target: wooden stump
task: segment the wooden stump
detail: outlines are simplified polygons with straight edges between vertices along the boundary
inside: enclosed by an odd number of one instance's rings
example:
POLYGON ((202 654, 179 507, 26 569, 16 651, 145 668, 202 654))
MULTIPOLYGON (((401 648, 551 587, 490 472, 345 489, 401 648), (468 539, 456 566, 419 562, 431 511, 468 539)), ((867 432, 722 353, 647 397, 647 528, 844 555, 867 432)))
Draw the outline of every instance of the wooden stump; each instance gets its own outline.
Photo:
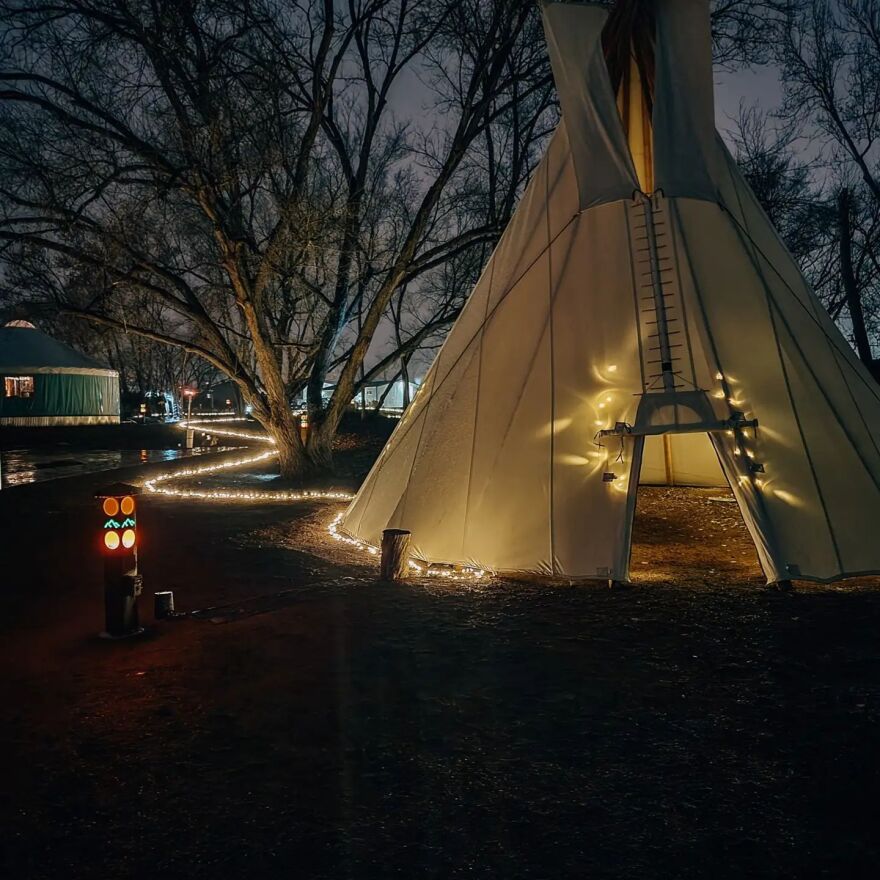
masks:
POLYGON ((174 616, 174 606, 173 591, 163 591, 154 593, 154 617, 157 619, 163 619, 169 617, 174 616))
POLYGON ((385 529, 383 533, 381 548, 381 555, 380 576, 383 581, 398 581, 405 580, 409 573, 409 561, 411 533, 407 530, 393 529, 385 529))

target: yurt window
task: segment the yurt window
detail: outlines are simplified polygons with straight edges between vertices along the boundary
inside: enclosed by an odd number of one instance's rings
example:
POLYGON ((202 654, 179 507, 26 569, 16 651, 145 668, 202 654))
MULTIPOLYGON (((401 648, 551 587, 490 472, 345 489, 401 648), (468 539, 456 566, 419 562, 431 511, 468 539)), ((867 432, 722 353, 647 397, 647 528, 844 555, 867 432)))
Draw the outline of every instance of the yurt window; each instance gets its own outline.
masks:
POLYGON ((31 397, 34 393, 34 377, 30 376, 19 376, 17 377, 5 377, 4 381, 5 391, 5 397, 9 398, 16 397, 31 397))

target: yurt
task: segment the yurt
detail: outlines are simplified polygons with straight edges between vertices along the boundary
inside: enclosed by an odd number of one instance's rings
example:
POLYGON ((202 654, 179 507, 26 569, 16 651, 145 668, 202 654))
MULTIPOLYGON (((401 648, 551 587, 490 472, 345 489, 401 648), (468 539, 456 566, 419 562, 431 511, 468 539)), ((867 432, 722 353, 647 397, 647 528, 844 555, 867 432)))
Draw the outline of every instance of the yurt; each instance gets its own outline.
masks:
POLYGON ((26 322, 17 321, 0 328, 0 426, 40 426, 118 424, 120 420, 119 374, 45 334, 26 322))

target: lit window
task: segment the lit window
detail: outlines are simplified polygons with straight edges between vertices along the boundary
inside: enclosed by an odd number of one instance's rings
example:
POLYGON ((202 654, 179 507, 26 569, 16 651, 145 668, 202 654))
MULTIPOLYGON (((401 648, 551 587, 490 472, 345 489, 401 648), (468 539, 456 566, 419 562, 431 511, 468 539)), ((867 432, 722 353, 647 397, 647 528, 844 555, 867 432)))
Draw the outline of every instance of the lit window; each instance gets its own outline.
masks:
POLYGON ((16 397, 21 397, 25 398, 33 396, 34 392, 34 378, 31 376, 20 376, 16 377, 5 377, 4 381, 5 397, 9 398, 16 397))

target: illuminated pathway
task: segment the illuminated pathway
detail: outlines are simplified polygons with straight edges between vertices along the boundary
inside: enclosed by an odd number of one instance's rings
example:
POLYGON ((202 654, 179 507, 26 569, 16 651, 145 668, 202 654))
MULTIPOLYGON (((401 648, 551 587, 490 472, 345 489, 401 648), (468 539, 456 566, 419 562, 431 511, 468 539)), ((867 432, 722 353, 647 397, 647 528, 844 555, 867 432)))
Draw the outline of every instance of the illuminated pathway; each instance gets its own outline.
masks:
MULTIPOLYGON (((260 453, 237 459, 164 473, 148 479, 143 488, 150 493, 188 499, 261 502, 288 502, 317 500, 336 501, 350 501, 354 497, 350 492, 314 490, 288 491, 252 491, 227 489, 197 490, 173 488, 167 483, 181 479, 201 476, 266 461, 277 457, 277 451, 273 448, 260 453)), ((248 421, 244 418, 226 418, 210 422, 182 421, 177 424, 182 429, 192 428, 206 434, 207 438, 216 437, 244 439, 274 446, 274 440, 263 434, 232 429, 225 426, 229 422, 248 421), (222 427, 217 426, 218 421, 223 423, 222 427)), ((471 568, 427 567, 410 559, 409 568, 417 574, 454 580, 469 580, 485 578, 486 571, 471 568)), ((346 544, 373 556, 381 554, 378 547, 344 534, 338 528, 344 514, 340 512, 328 523, 328 534, 336 541, 346 544)))

